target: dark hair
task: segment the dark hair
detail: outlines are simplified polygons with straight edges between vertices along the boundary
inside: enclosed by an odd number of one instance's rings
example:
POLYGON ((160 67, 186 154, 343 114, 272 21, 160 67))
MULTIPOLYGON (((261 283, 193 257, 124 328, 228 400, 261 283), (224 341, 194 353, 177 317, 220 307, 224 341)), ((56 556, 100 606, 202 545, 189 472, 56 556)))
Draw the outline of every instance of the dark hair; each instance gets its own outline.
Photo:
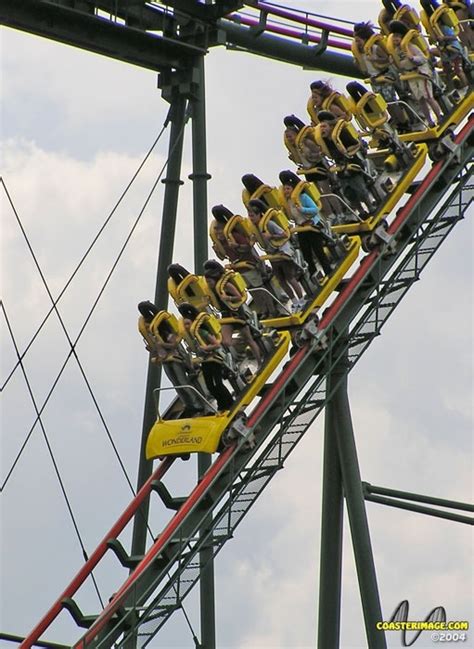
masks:
POLYGON ((358 36, 364 40, 368 40, 375 32, 372 23, 369 21, 365 22, 355 23, 353 30, 354 36, 358 36))
POLYGON ((155 304, 149 301, 143 301, 138 304, 138 309, 140 313, 143 317, 146 322, 151 322, 156 315, 159 311, 155 304))
POLYGON ((250 199, 248 206, 256 211, 260 214, 264 214, 267 211, 268 207, 262 200, 258 199, 252 199, 251 201, 250 199))
POLYGON ((327 110, 322 110, 317 113, 318 120, 321 122, 332 122, 336 121, 336 118, 333 113, 327 110))
POLYGON ((219 279, 225 272, 225 268, 220 263, 215 260, 206 260, 203 267, 204 269, 204 278, 219 279))
POLYGON ((212 214, 217 221, 221 223, 227 223, 234 215, 228 208, 221 204, 212 207, 211 210, 212 214))
POLYGON ((327 83, 322 81, 315 81, 310 84, 310 89, 312 90, 316 90, 324 97, 326 97, 330 95, 333 90, 331 86, 327 83))

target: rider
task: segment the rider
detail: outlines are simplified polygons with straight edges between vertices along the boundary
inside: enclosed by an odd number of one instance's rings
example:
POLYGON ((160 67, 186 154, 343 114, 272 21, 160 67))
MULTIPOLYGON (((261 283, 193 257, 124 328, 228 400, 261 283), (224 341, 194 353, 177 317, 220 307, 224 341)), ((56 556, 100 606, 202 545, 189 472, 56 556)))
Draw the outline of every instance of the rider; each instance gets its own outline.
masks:
POLYGON ((200 358, 202 363, 202 370, 206 386, 209 391, 217 402, 217 407, 219 411, 225 411, 231 409, 234 402, 234 398, 223 382, 223 356, 220 352, 222 347, 220 341, 212 331, 207 329, 205 326, 201 327, 199 333, 201 340, 199 342, 193 330, 193 324, 200 314, 196 308, 188 303, 183 303, 178 306, 178 310, 182 316, 186 339, 200 358))
POLYGON ((279 175, 286 204, 286 214, 301 228, 306 228, 298 231, 298 240, 300 248, 307 265, 312 280, 316 270, 314 258, 319 262, 325 274, 329 275, 332 271, 331 263, 324 249, 324 245, 327 241, 327 237, 321 228, 323 218, 317 205, 304 189, 307 184, 290 171, 285 169, 279 175), (294 189, 300 185, 302 190, 297 199, 294 195, 294 189))
POLYGON ((411 42, 402 46, 403 38, 409 33, 409 29, 403 22, 395 20, 390 22, 389 27, 393 46, 392 61, 400 74, 409 76, 406 81, 411 97, 420 108, 430 128, 435 125, 431 117, 430 107, 435 114, 438 121, 442 121, 442 111, 433 94, 433 73, 428 58, 418 46, 411 42))
POLYGON ((303 302, 303 290, 297 278, 298 272, 298 267, 294 259, 295 252, 293 247, 282 228, 271 220, 269 220, 265 231, 260 227, 263 218, 268 210, 267 205, 258 199, 252 199, 248 205, 248 215, 250 220, 257 230, 259 234, 259 245, 270 255, 270 261, 276 277, 286 295, 287 299, 292 301, 294 308, 300 307, 303 302))
POLYGON ((262 319, 274 311, 274 301, 271 295, 272 289, 269 280, 270 269, 260 259, 249 237, 241 230, 233 229, 231 238, 226 235, 226 227, 231 220, 237 217, 227 208, 223 205, 217 205, 212 208, 214 220, 211 226, 211 230, 220 247, 214 246, 217 255, 222 259, 224 255, 231 263, 231 267, 240 272, 249 288, 252 289, 252 295, 257 313, 262 319))
MULTIPOLYGON (((200 385, 196 379, 194 369, 189 355, 185 350, 178 335, 169 324, 165 316, 158 326, 158 336, 153 335, 149 327, 160 311, 154 304, 149 301, 139 302, 138 309, 141 315, 139 322, 139 329, 145 341, 146 348, 151 354, 151 362, 162 365, 166 375, 174 387, 184 406, 182 416, 187 417, 202 413, 204 409, 203 403, 199 398, 197 393, 201 391, 200 385), (181 386, 192 386, 187 389, 181 386)), ((166 314, 172 319, 172 314, 166 314)))
POLYGON ((222 337, 222 344, 230 350, 235 344, 233 337, 233 332, 237 330, 245 342, 250 348, 257 362, 261 364, 262 356, 257 343, 254 339, 249 326, 246 322, 246 316, 242 302, 243 296, 231 281, 224 281, 226 273, 229 274, 229 279, 231 279, 230 273, 236 275, 233 271, 226 271, 220 263, 214 260, 207 260, 204 265, 204 275, 215 304, 224 319, 236 320, 221 325, 222 337))

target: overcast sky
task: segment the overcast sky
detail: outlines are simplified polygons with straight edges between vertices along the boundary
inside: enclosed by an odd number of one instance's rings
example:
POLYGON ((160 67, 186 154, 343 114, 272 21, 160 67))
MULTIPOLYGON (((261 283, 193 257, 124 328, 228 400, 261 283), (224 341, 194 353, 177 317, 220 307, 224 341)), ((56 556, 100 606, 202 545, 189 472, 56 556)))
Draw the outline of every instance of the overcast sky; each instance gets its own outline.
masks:
MULTIPOLYGON (((156 87, 156 74, 5 28, 2 41, 3 145, 2 175, 53 296, 58 295, 159 132, 168 110, 156 87)), ((472 499, 472 219, 459 224, 350 377, 350 396, 362 478, 373 484, 463 501, 472 499)), ((317 623, 323 417, 319 418, 221 553, 216 564, 217 636, 219 649, 286 648, 314 647, 317 623)), ((274 185, 279 171, 289 165, 282 143, 282 116, 292 112, 304 118, 309 82, 328 76, 222 49, 206 56, 208 137, 209 201, 240 211, 240 175, 252 171, 274 185)), ((40 427, 36 427, 2 494, 1 631, 27 635, 82 565, 82 555, 40 427)), ((136 481, 147 359, 136 327, 138 301, 153 297, 163 189, 160 183, 77 346, 78 355, 133 486, 136 481)), ((368 503, 367 507, 384 617, 388 618, 401 599, 410 600, 410 619, 421 619, 436 605, 445 605, 449 619, 473 621, 470 529, 466 526, 368 503)), ((91 553, 130 501, 130 490, 74 358, 70 358, 41 418, 57 462, 87 551, 91 553)), ((74 341, 167 155, 167 132, 58 306, 70 338, 74 341)), ((2 297, 18 348, 23 351, 51 305, 2 187, 2 297)), ((68 354, 69 345, 56 316, 51 317, 25 357, 24 367, 38 406, 42 405, 68 354)), ((34 409, 19 368, 3 390, 1 484, 35 419, 34 409)), ((345 533, 341 646, 350 649, 367 646, 347 523, 345 533)), ((176 261, 192 266, 190 132, 186 139, 176 261)), ((193 646, 183 615, 178 612, 151 646, 175 648, 193 646)), ((349 20, 376 19, 378 2, 337 2, 320 9, 349 20)), ((165 483, 175 495, 185 495, 195 483, 195 468, 192 462, 175 465, 165 483)), ((105 601, 127 576, 111 557, 97 571, 98 584, 105 601)), ((67 614, 45 635, 49 640, 70 643, 80 637, 67 614)), ((2 384, 15 363, 15 350, 2 313, 2 384)), ((100 609, 89 582, 76 599, 86 614, 100 609)), ((171 516, 159 503, 152 508, 151 525, 157 534, 171 516)), ((197 634, 199 625, 194 593, 186 605, 197 634)), ((399 635, 388 634, 389 647, 401 647, 399 635)), ((428 636, 417 641, 416 647, 433 647, 428 636)), ((333 77, 333 83, 342 90, 345 80, 333 77)), ((472 633, 462 647, 473 647, 472 633)))

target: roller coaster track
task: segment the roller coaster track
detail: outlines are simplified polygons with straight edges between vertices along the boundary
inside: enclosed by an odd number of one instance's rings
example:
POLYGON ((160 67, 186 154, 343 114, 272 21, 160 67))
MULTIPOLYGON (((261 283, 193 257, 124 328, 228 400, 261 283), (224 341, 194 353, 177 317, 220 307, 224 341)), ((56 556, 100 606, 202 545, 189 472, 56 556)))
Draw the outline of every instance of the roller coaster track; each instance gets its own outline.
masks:
POLYGON ((256 444, 251 450, 247 449, 245 432, 238 442, 221 453, 187 498, 176 504, 177 512, 143 557, 129 557, 116 538, 152 490, 159 491, 165 502, 173 508, 174 503, 167 498, 160 481, 172 463, 169 459, 162 462, 69 586, 20 647, 26 648, 33 645, 49 627, 63 608, 70 610, 79 626, 89 629, 74 648, 122 646, 135 636, 140 646, 146 646, 167 621, 199 579, 200 569, 198 552, 205 547, 211 548, 214 557, 233 534, 238 525, 310 426, 327 404, 338 385, 333 369, 343 360, 348 372, 381 331, 382 327, 453 228, 463 218, 472 202, 474 193, 473 168, 474 141, 473 137, 474 117, 472 116, 456 137, 454 154, 434 165, 396 215, 389 228, 392 241, 368 254, 321 319, 314 339, 296 351, 273 384, 266 385, 261 398, 247 420, 247 432, 255 432, 256 444), (83 616, 71 598, 109 548, 115 552, 124 566, 134 569, 103 611, 97 616, 83 616), (213 523, 203 535, 202 526, 211 512, 213 523), (331 374, 331 391, 326 383, 331 374))

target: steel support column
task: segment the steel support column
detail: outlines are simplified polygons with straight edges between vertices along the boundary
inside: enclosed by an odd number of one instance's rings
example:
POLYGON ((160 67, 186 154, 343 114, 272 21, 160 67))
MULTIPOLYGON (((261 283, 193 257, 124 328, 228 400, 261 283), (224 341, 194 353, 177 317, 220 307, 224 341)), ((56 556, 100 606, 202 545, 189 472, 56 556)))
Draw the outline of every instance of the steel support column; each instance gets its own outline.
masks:
MULTIPOLYGON (((194 271, 199 274, 203 272, 203 264, 208 258, 208 226, 207 183, 211 176, 207 172, 206 122, 205 99, 204 57, 200 57, 196 62, 195 69, 195 77, 197 82, 191 103, 192 131, 192 149, 193 171, 189 177, 193 183, 193 217, 194 239, 194 271)), ((213 551, 211 545, 200 551, 200 613, 201 647, 205 649, 216 649, 215 617, 214 570, 213 551)), ((198 454, 198 477, 201 478, 210 466, 212 461, 210 454, 198 454)), ((212 512, 205 519, 200 533, 205 536, 212 527, 212 512)))
MULTIPOLYGON (((320 574, 319 591, 318 636, 317 643, 318 649, 338 649, 340 634, 341 589, 343 538, 343 496, 341 472, 336 439, 336 406, 334 399, 327 405, 325 412, 325 421, 322 506, 321 527, 320 574)), ((340 374, 336 370, 328 377, 327 386, 327 395, 331 394, 340 374)))
MULTIPOLYGON (((162 216, 162 220, 154 301, 158 308, 163 309, 167 308, 168 303, 167 280, 167 267, 172 261, 176 224, 179 188, 182 183, 180 179, 187 100, 184 95, 177 93, 171 103, 169 118, 171 122, 170 137, 168 149, 168 162, 166 178, 162 181, 165 185, 162 216)), ((145 446, 148 433, 156 419, 156 414, 153 390, 160 385, 161 372, 160 367, 150 363, 148 367, 142 435, 139 459, 137 486, 137 492, 150 476, 152 472, 152 462, 145 459, 145 446)), ((148 498, 141 507, 134 521, 131 555, 139 555, 144 553, 146 545, 146 533, 149 509, 148 498)))
POLYGON ((334 393, 332 401, 335 414, 336 425, 335 429, 344 491, 347 507, 362 604, 368 645, 372 649, 386 649, 385 632, 376 630, 376 622, 383 620, 369 530, 352 423, 347 388, 347 372, 334 393))

